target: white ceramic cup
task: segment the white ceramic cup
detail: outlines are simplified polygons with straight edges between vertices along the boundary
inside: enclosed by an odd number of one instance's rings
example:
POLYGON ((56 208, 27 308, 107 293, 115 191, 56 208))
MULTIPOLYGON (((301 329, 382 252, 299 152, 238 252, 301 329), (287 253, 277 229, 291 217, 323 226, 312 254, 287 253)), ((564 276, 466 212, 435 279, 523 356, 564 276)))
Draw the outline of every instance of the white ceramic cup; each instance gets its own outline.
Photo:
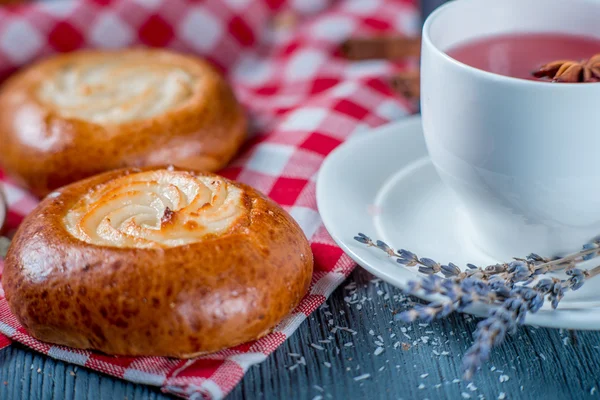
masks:
POLYGON ((531 81, 498 75, 468 66, 449 57, 445 52, 459 44, 493 35, 535 32, 570 33, 600 38, 600 0, 454 0, 439 8, 428 17, 423 28, 421 71, 421 108, 424 132, 429 154, 443 182, 455 192, 467 215, 468 234, 476 245, 490 256, 504 260, 534 252, 547 256, 576 251, 585 243, 600 234, 600 83, 572 84, 531 81))

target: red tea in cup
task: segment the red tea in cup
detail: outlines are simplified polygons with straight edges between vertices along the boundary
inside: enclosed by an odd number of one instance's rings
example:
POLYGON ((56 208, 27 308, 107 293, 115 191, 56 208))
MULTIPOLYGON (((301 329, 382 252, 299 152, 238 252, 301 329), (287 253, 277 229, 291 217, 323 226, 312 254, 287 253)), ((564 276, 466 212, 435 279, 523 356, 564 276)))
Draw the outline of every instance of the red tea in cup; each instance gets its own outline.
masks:
POLYGON ((467 65, 486 71, 506 76, 524 79, 537 79, 532 76, 532 72, 547 63, 557 60, 572 60, 576 61, 587 59, 596 54, 600 53, 600 39, 588 37, 557 33, 522 33, 516 34, 493 36, 463 43, 446 52, 449 56, 467 65))

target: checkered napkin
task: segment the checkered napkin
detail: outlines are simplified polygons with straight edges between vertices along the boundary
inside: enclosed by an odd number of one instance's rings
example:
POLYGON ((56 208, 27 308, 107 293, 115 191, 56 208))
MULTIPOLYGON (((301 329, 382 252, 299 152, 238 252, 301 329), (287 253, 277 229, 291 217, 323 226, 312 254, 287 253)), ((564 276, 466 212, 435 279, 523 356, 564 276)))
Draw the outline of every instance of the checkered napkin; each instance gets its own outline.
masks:
MULTIPOLYGON (((298 327, 350 273, 354 265, 333 242, 323 226, 316 207, 315 186, 318 170, 325 156, 343 141, 354 134, 404 116, 411 111, 410 104, 391 93, 386 78, 402 69, 403 65, 382 61, 348 62, 340 56, 339 44, 350 35, 396 32, 417 34, 419 17, 412 0, 381 1, 377 0, 336 1, 324 0, 208 0, 200 2, 178 0, 98 1, 56 1, 0 10, 0 78, 41 56, 88 47, 111 48, 135 45, 158 46, 203 55, 219 67, 228 77, 251 116, 251 137, 237 158, 221 174, 255 187, 283 206, 298 222, 310 240, 316 263, 311 289, 299 306, 271 334, 257 341, 192 360, 183 360, 155 357, 115 357, 43 343, 32 338, 12 316, 0 286, 0 349, 15 341, 55 358, 134 382, 159 386, 166 392, 190 398, 222 398, 237 384, 251 365, 261 362, 295 331, 298 327)), ((9 206, 8 225, 13 229, 36 204, 35 200, 16 186, 0 172, 9 206)))

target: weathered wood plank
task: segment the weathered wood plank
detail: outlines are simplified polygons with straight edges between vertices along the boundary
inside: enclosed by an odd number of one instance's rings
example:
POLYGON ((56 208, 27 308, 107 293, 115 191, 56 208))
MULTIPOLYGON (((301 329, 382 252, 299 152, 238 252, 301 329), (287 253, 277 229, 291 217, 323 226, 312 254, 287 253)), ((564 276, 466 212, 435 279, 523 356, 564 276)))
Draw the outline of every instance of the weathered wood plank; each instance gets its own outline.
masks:
MULTIPOLYGON (((461 398, 463 393, 476 400, 481 395, 488 399, 497 399, 501 391, 510 399, 555 399, 594 398, 600 394, 596 391, 590 396, 593 387, 600 388, 600 332, 579 332, 577 345, 569 343, 569 335, 556 330, 524 328, 493 353, 487 367, 476 376, 470 390, 467 382, 452 383, 460 377, 461 357, 469 346, 476 320, 459 315, 425 326, 414 323, 406 326, 393 322, 392 310, 404 308, 407 303, 398 290, 384 283, 373 283, 371 275, 359 268, 347 283, 356 282, 358 304, 350 304, 343 300, 350 292, 341 286, 327 303, 329 308, 320 308, 298 332, 262 364, 252 367, 242 382, 231 394, 230 399, 311 399, 319 396, 323 398, 416 399, 461 398), (289 369, 299 361, 289 353, 302 354, 307 364, 289 369), (380 355, 375 355, 377 336, 381 336, 384 350, 380 355), (343 330, 331 331, 336 325, 358 331, 355 335, 343 330), (410 349, 394 348, 396 342, 410 343, 410 349), (370 378, 357 382, 353 378, 366 373, 371 374, 370 378), (500 382, 501 375, 507 375, 508 381, 500 382), (311 343, 322 346, 322 350, 312 347, 311 343), (332 340, 321 344, 319 340, 332 340)), ((90 371, 44 357, 20 346, 0 351, 0 399, 83 399, 103 400, 168 399, 158 389, 132 384, 90 371)))

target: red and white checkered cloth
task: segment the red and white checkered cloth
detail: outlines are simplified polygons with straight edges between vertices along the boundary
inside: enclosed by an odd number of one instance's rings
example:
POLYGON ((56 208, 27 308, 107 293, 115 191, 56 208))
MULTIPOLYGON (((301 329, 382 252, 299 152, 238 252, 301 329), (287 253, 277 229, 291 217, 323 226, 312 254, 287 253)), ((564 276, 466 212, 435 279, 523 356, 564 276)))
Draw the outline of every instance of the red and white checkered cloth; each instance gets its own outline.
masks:
MULTIPOLYGON (((311 289, 296 310, 269 335, 257 341, 192 360, 182 360, 154 357, 114 357, 42 343, 29 336, 12 315, 0 287, 0 349, 14 340, 52 357, 138 383, 160 386, 163 391, 191 398, 222 398, 237 384, 251 365, 261 362, 295 331, 298 327, 350 273, 354 265, 333 242, 323 226, 316 207, 315 184, 318 170, 325 156, 344 140, 356 133, 404 116, 412 110, 409 103, 393 94, 385 79, 403 67, 384 61, 349 62, 339 56, 339 44, 350 35, 390 32, 418 34, 419 18, 413 0, 257 0, 208 0, 199 2, 179 0, 148 0, 126 1, 97 0, 93 1, 56 1, 0 10, 0 78, 41 56, 86 47, 121 47, 133 45, 159 46, 203 55, 225 72, 252 118, 252 137, 236 159, 222 174, 255 187, 283 206, 299 223, 310 240, 316 263, 311 289), (286 27, 295 18, 297 25, 286 27)), ((14 185, 0 172, 9 206, 8 223, 13 229, 37 202, 14 185)))

